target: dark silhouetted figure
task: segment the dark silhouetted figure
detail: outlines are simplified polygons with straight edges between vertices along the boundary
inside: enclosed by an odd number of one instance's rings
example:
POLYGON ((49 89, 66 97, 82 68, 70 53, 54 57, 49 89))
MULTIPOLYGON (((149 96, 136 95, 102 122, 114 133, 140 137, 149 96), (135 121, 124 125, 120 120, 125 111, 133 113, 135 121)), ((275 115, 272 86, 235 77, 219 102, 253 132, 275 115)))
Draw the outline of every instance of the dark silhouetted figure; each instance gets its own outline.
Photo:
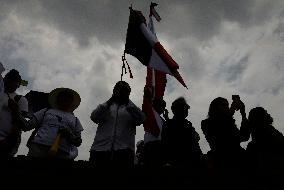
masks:
POLYGON ((17 152, 21 141, 21 123, 19 119, 20 114, 28 112, 28 103, 25 97, 17 94, 16 91, 21 85, 22 79, 18 71, 14 69, 12 69, 5 75, 4 80, 4 92, 3 96, 1 100, 2 103, 0 109, 0 157, 10 157, 14 156, 17 152))
POLYGON ((283 159, 284 161, 284 139, 283 134, 274 128, 272 124, 273 123, 273 119, 267 111, 262 107, 256 107, 251 110, 248 117, 252 140, 247 147, 247 151, 251 158, 251 163, 254 167, 254 176, 261 176, 265 178, 263 182, 268 181, 268 179, 272 180, 271 178, 277 179, 277 176, 281 178, 281 181, 283 177, 284 167, 283 159))
POLYGON ((26 125, 23 129, 25 131, 34 129, 36 133, 32 133, 36 135, 30 137, 28 146, 29 148, 28 156, 36 158, 49 158, 56 159, 73 160, 77 156, 73 153, 82 144, 81 133, 83 130, 82 126, 78 118, 74 116, 74 110, 80 105, 81 99, 78 93, 72 89, 66 88, 56 88, 49 93, 48 99, 50 108, 45 108, 39 111, 34 114, 34 118, 28 121, 26 125))
POLYGON ((240 143, 249 139, 249 131, 247 126, 247 122, 244 103, 238 98, 234 99, 232 103, 230 109, 227 99, 219 97, 212 101, 210 105, 208 114, 208 118, 201 122, 201 128, 209 145, 211 149, 207 154, 208 160, 213 166, 214 171, 216 175, 221 174, 223 178, 221 178, 223 184, 224 183, 228 182, 227 178, 231 180, 240 180, 232 176, 244 175, 239 172, 242 172, 244 168, 245 158, 245 153, 244 149, 240 145, 240 143), (236 126, 233 116, 236 110, 240 110, 242 117, 242 122, 240 130, 236 126))
POLYGON ((158 136, 154 136, 154 135, 148 132, 145 132, 144 137, 144 157, 145 165, 152 168, 155 167, 161 167, 163 163, 162 159, 161 136, 162 132, 165 127, 166 123, 165 119, 160 115, 165 114, 166 102, 162 99, 155 99, 154 98, 153 103, 154 112, 158 127, 160 132, 158 136))
POLYGON ((187 172, 193 172, 197 169, 199 169, 202 157, 202 152, 199 146, 199 141, 200 137, 193 127, 190 121, 185 118, 188 116, 188 111, 190 107, 184 98, 180 97, 173 102, 171 106, 171 109, 174 115, 173 118, 168 120, 166 127, 163 131, 162 136, 162 144, 166 163, 176 168, 186 168, 187 172))
POLYGON ((95 166, 102 167, 114 167, 131 168, 134 166, 135 146, 135 141, 136 127, 142 124, 145 118, 144 114, 129 98, 131 90, 129 84, 124 81, 120 81, 115 84, 113 91, 112 97, 106 102, 100 105, 92 112, 91 117, 92 121, 98 125, 95 138, 92 146, 90 152, 90 162, 94 162, 95 166))

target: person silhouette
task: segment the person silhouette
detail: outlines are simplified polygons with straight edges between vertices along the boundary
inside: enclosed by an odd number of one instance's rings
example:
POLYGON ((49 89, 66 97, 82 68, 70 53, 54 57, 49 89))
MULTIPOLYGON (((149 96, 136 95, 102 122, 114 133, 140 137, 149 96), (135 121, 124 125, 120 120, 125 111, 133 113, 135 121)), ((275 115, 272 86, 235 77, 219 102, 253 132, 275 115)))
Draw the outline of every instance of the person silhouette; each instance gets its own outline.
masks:
POLYGON ((273 125, 273 119, 269 113, 262 107, 256 107, 251 109, 248 116, 249 126, 250 127, 252 140, 249 143, 247 147, 247 151, 251 157, 252 164, 260 171, 266 173, 272 174, 276 172, 281 170, 280 168, 284 169, 283 161, 284 157, 284 150, 283 152, 284 144, 284 137, 282 133, 275 129, 273 125))
POLYGON ((31 120, 27 121, 25 127, 22 129, 25 131, 31 130, 35 128, 35 133, 30 137, 28 145, 29 149, 28 156, 38 158, 49 158, 56 159, 73 160, 76 156, 77 147, 78 147, 82 144, 81 133, 83 128, 78 118, 73 113, 76 108, 80 105, 81 99, 77 92, 69 88, 56 88, 49 93, 48 100, 51 108, 46 108, 42 109, 34 114, 34 116, 31 120), (70 154, 75 151, 75 156, 70 154))
POLYGON ((229 106, 228 100, 222 97, 218 97, 211 102, 209 107, 208 118, 201 122, 201 128, 209 145, 211 150, 207 154, 207 159, 211 166, 211 171, 213 171, 216 183, 218 179, 222 179, 221 183, 225 184, 233 182, 237 180, 243 181, 245 177, 239 178, 239 176, 247 172, 243 172, 248 168, 245 165, 246 158, 245 154, 245 150, 241 147, 240 143, 249 139, 249 129, 247 124, 248 122, 246 117, 245 106, 243 102, 238 98, 234 99, 230 107, 229 106), (236 110, 240 111, 242 118, 241 126, 239 130, 235 123, 233 116, 236 110), (237 176, 238 178, 234 178, 237 176))
POLYGON ((199 142, 200 138, 198 133, 195 130, 191 122, 186 119, 188 115, 188 111, 190 107, 184 98, 180 97, 173 101, 172 106, 171 104, 171 109, 173 113, 173 118, 168 120, 165 128, 162 132, 162 143, 164 155, 165 155, 166 163, 176 168, 190 168, 189 172, 190 171, 194 171, 194 168, 198 168, 203 155, 201 150, 199 146, 199 142))
POLYGON ((161 135, 163 130, 166 126, 166 118, 161 117, 162 113, 164 115, 166 111, 166 102, 162 99, 154 99, 152 105, 154 109, 153 109, 155 116, 156 121, 159 128, 159 133, 157 137, 149 132, 145 131, 144 138, 144 157, 145 165, 150 168, 155 167, 155 168, 160 167, 162 166, 163 162, 162 154, 161 139, 161 135))
POLYGON ((27 99, 23 96, 17 94, 16 91, 21 85, 22 80, 21 76, 17 70, 11 69, 5 76, 3 80, 4 82, 4 94, 2 94, 2 99, 0 100, 2 105, 0 108, 0 157, 13 157, 17 153, 21 140, 21 123, 18 118, 19 114, 28 112, 28 103, 27 99))
POLYGON ((99 105, 92 113, 90 117, 92 121, 98 125, 94 141, 91 148, 89 161, 95 164, 95 166, 102 167, 113 167, 132 168, 134 165, 135 145, 135 141, 136 127, 142 124, 145 118, 145 116, 141 109, 136 106, 129 98, 131 89, 128 83, 124 81, 120 81, 115 84, 113 89, 113 93, 111 98, 104 103, 99 105))

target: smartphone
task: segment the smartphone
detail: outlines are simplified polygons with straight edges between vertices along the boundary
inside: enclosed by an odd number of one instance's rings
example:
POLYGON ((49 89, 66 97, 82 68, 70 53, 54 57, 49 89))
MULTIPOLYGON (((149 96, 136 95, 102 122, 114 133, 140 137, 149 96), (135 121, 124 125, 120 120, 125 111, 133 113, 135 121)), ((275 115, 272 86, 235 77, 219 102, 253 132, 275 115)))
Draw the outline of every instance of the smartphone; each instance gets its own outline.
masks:
POLYGON ((240 96, 238 95, 232 95, 232 99, 234 103, 235 102, 237 106, 236 110, 238 111, 239 109, 240 96))
POLYGON ((238 102, 240 100, 240 96, 238 95, 232 95, 232 100, 236 102, 238 102))

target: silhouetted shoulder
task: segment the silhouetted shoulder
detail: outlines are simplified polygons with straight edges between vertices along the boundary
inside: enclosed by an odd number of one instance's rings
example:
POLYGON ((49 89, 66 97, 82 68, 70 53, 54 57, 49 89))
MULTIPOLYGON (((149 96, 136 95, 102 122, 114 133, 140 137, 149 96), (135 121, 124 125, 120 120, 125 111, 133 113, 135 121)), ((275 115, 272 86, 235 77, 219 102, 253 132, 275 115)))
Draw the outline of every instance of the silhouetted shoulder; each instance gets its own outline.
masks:
POLYGON ((201 123, 201 128, 204 134, 208 129, 209 123, 210 123, 209 119, 204 119, 206 120, 202 120, 201 123))
POLYGON ((193 127, 191 122, 188 120, 186 120, 186 123, 188 127, 193 127))

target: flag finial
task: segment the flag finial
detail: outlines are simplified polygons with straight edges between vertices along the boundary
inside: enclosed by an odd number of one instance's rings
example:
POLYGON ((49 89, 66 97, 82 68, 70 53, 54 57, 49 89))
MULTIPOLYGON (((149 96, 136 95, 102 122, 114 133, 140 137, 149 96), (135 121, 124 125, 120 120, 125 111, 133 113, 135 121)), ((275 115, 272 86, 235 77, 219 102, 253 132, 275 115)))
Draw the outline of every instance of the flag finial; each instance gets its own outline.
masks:
POLYGON ((154 16, 157 21, 160 22, 161 18, 155 9, 155 7, 159 4, 152 2, 151 1, 150 8, 150 16, 154 16))

